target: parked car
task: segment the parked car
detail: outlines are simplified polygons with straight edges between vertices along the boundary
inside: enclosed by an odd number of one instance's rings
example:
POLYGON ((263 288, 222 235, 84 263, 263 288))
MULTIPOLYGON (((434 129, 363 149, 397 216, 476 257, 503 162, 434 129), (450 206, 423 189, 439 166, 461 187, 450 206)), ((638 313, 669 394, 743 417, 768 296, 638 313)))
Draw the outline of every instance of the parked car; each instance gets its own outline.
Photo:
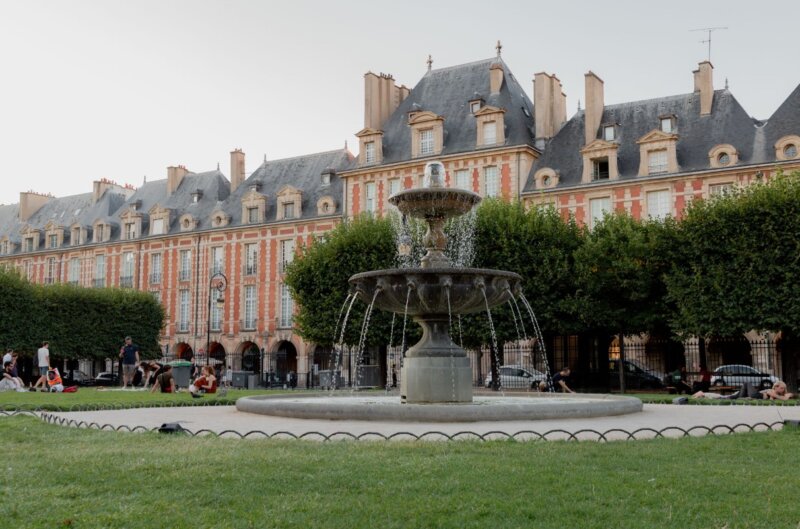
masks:
MULTIPOLYGON (((508 365, 499 367, 500 379, 500 384, 502 388, 511 389, 516 388, 525 389, 538 387, 539 383, 547 379, 547 375, 535 369, 518 365, 508 365)), ((491 387, 492 383, 492 374, 490 372, 485 379, 485 387, 491 387)))
POLYGON ((81 371, 77 370, 69 370, 63 379, 64 386, 70 386, 74 385, 81 386, 90 386, 95 385, 95 381, 92 377, 85 373, 81 371))
POLYGON ((713 371, 710 383, 713 386, 740 386, 745 382, 750 382, 753 386, 762 389, 769 388, 780 379, 770 374, 761 372, 751 366, 738 364, 724 365, 718 367, 713 371))
MULTIPOLYGON (((664 375, 660 373, 647 370, 632 361, 623 361, 625 386, 631 389, 659 389, 664 387, 663 383, 664 375)), ((619 388, 619 375, 618 360, 609 360, 609 382, 611 388, 619 388)))
POLYGON ((95 385, 102 386, 114 386, 119 385, 120 381, 118 373, 106 372, 101 372, 95 377, 94 381, 95 385))

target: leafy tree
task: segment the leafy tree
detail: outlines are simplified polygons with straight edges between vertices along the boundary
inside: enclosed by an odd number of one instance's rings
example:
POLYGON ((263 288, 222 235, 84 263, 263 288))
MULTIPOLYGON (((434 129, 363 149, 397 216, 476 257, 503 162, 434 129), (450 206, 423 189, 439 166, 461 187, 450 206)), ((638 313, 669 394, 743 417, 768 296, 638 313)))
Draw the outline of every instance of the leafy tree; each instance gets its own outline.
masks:
MULTIPOLYGON (((335 331, 342 332, 338 319, 348 308, 343 306, 350 289, 349 278, 357 273, 394 267, 396 250, 392 223, 387 219, 379 219, 366 215, 341 224, 317 240, 311 245, 302 249, 302 253, 287 269, 285 280, 299 306, 299 310, 294 319, 297 332, 306 340, 321 345, 331 345, 338 341, 339 336, 334 337, 335 331)), ((392 316, 376 309, 372 314, 366 345, 388 345, 392 316)), ((344 343, 357 344, 360 338, 361 324, 365 314, 366 304, 357 300, 352 306, 347 325, 344 343)), ((395 342, 399 342, 399 331, 395 324, 395 342)))
POLYGON ((668 292, 678 309, 671 322, 676 332, 704 336, 730 336, 756 329, 782 331, 785 336, 800 336, 800 239, 800 172, 788 176, 780 175, 767 184, 754 185, 708 201, 694 201, 680 224, 678 233, 680 254, 667 278, 668 292))

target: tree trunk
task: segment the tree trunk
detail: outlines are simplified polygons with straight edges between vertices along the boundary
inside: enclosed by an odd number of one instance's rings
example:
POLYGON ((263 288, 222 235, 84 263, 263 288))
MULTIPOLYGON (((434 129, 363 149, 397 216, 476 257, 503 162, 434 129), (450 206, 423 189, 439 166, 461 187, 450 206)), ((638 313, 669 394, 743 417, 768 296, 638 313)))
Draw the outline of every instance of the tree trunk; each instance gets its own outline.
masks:
POLYGON ((624 339, 624 335, 621 331, 618 335, 619 349, 619 359, 618 363, 619 373, 620 387, 620 391, 623 395, 625 392, 625 358, 624 339))

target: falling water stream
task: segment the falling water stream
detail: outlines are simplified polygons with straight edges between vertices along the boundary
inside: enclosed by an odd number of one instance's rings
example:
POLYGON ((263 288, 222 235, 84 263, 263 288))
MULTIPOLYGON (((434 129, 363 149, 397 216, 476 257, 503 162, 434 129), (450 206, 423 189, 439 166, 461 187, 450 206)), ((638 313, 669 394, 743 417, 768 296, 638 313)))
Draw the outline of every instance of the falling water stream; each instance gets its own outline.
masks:
POLYGON ((541 354, 541 357, 543 361, 547 378, 547 386, 551 392, 555 391, 552 383, 551 374, 545 348, 543 336, 533 310, 530 304, 522 292, 519 297, 528 312, 531 319, 535 334, 536 344, 541 354))
POLYGON ((351 384, 351 391, 356 391, 360 388, 361 371, 360 367, 361 367, 371 316, 374 306, 375 300, 381 291, 381 288, 376 288, 371 301, 364 316, 359 343, 357 351, 355 366, 355 384, 351 384))
POLYGON ((335 353, 335 360, 331 375, 331 393, 335 390, 338 383, 339 364, 342 356, 342 351, 343 345, 347 322, 353 305, 358 296, 352 295, 342 324, 342 328, 340 338, 334 347, 335 353))
POLYGON ((497 366, 498 376, 497 384, 493 381, 493 385, 497 385, 499 386, 502 395, 504 396, 504 391, 502 385, 499 383, 501 379, 499 373, 500 364, 498 344, 497 342, 495 329, 492 318, 490 308, 484 287, 481 287, 485 303, 488 320, 491 334, 493 354, 495 365, 497 366))

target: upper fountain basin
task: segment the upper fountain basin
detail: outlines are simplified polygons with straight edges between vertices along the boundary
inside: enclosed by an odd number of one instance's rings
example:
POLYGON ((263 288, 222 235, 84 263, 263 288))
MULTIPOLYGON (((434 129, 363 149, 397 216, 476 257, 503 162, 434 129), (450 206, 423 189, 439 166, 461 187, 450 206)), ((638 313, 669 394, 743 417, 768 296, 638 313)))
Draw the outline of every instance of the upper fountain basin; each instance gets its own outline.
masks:
POLYGON ((374 299, 377 308, 387 311, 414 316, 427 315, 467 314, 487 310, 487 302, 489 308, 505 303, 514 295, 520 294, 522 279, 517 273, 487 269, 441 267, 439 268, 410 268, 379 270, 361 273, 352 276, 349 281, 361 300, 368 304, 374 299))
POLYGON ((398 192, 389 198, 389 202, 396 206, 402 214, 416 218, 449 218, 465 214, 481 201, 481 197, 477 194, 464 189, 437 187, 410 189, 398 192))

